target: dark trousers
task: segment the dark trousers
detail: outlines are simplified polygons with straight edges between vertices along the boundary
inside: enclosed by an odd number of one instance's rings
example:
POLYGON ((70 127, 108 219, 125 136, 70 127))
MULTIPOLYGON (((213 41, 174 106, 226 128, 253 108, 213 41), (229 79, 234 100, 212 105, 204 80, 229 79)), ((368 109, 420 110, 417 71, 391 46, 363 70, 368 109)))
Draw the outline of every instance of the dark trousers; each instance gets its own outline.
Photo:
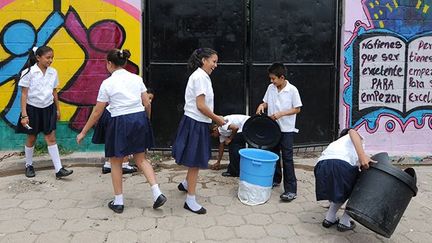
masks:
POLYGON ((282 152, 282 164, 280 159, 276 162, 276 166, 275 173, 273 179, 273 183, 281 183, 283 177, 284 192, 290 192, 297 193, 297 180, 295 174, 293 159, 293 144, 294 132, 282 132, 280 143, 274 148, 270 150, 280 156, 280 152, 282 152), (283 173, 282 171, 281 164, 283 167, 283 173))
POLYGON ((234 137, 229 145, 229 158, 230 162, 227 168, 227 172, 233 175, 238 176, 239 176, 240 170, 240 157, 239 150, 243 148, 245 148, 245 140, 242 134, 243 133, 237 133, 234 137))

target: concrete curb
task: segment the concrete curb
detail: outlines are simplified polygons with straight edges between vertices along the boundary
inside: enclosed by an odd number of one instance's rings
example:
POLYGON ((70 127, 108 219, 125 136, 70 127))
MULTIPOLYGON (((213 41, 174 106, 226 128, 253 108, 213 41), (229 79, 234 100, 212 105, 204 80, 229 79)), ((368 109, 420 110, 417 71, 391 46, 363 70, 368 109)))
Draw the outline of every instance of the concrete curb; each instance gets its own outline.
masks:
MULTIPOLYGON (((106 159, 103 155, 103 152, 75 152, 71 154, 61 156, 63 166, 68 167, 101 167, 106 159)), ((24 156, 18 156, 17 155, 4 159, 0 162, 0 177, 20 174, 24 174, 24 156)), ((294 157, 295 168, 312 171, 321 152, 297 152, 294 157)), ((422 158, 410 157, 391 157, 392 164, 401 168, 428 165, 432 165, 432 156, 422 158)), ((176 163, 170 157, 167 152, 157 151, 151 151, 149 156, 160 155, 160 161, 152 161, 159 169, 177 167, 176 163)), ((34 166, 36 170, 43 170, 52 169, 53 167, 50 156, 48 155, 44 155, 42 156, 34 157, 34 166)), ((222 168, 225 168, 228 163, 226 156, 222 162, 222 168)), ((185 169, 178 165, 178 169, 185 169)), ((212 159, 215 159, 216 154, 212 154, 214 155, 212 159)), ((214 161, 209 162, 214 164, 214 161)))

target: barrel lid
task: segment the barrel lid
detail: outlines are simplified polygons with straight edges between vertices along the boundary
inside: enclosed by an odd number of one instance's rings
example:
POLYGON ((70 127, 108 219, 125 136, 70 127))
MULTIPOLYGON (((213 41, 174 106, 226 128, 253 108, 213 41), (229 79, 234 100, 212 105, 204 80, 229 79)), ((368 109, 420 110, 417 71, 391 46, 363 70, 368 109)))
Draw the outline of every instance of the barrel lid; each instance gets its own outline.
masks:
POLYGON ((380 170, 389 174, 395 177, 406 184, 412 190, 414 194, 413 196, 416 196, 418 189, 416 185, 417 181, 416 175, 414 170, 412 168, 408 168, 408 169, 404 171, 394 166, 390 163, 390 160, 387 153, 386 152, 382 152, 371 157, 371 159, 375 160, 379 163, 372 163, 370 166, 373 168, 380 170))
POLYGON ((278 123, 265 114, 257 115, 251 117, 247 120, 243 126, 242 133, 247 143, 252 146, 256 148, 265 149, 269 149, 275 147, 279 143, 281 136, 281 132, 278 123))

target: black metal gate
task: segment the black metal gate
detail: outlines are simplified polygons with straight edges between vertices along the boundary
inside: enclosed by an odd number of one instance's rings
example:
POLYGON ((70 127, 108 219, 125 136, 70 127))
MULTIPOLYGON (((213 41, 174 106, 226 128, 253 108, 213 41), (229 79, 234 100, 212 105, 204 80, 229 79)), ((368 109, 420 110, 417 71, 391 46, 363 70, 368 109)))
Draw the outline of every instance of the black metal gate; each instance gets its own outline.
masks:
POLYGON ((156 97, 152 105, 153 109, 152 122, 158 148, 170 148, 179 121, 183 113, 184 93, 187 80, 186 62, 193 50, 199 47, 210 47, 218 51, 219 61, 218 67, 211 77, 215 94, 215 113, 224 115, 233 114, 254 114, 257 106, 261 101, 269 82, 265 67, 276 61, 285 63, 288 69, 287 79, 298 88, 303 104, 303 108, 297 119, 297 128, 301 129, 295 140, 296 145, 304 146, 327 143, 333 139, 337 122, 338 54, 339 38, 338 15, 338 1, 326 0, 304 0, 300 1, 282 0, 146 0, 144 4, 143 19, 143 47, 144 73, 146 84, 154 89, 156 97))

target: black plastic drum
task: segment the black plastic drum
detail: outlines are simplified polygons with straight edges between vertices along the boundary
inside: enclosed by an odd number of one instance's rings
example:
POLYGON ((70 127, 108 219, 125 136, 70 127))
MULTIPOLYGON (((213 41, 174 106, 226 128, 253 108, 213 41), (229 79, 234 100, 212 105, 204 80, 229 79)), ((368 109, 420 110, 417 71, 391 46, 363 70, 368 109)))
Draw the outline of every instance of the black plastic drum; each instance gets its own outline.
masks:
POLYGON ((404 171, 392 165, 389 160, 387 153, 380 153, 371 158, 379 162, 375 164, 371 164, 369 169, 362 171, 347 203, 346 208, 347 213, 355 220, 364 226, 377 233, 386 237, 390 238, 399 222, 412 197, 416 196, 418 190, 416 184, 417 181, 414 169, 410 168, 405 169, 404 171))
POLYGON ((242 129, 242 133, 247 143, 251 146, 261 149, 270 149, 276 146, 279 142, 281 137, 281 133, 280 128, 277 122, 273 120, 265 114, 257 115, 253 116, 246 121, 242 129))

